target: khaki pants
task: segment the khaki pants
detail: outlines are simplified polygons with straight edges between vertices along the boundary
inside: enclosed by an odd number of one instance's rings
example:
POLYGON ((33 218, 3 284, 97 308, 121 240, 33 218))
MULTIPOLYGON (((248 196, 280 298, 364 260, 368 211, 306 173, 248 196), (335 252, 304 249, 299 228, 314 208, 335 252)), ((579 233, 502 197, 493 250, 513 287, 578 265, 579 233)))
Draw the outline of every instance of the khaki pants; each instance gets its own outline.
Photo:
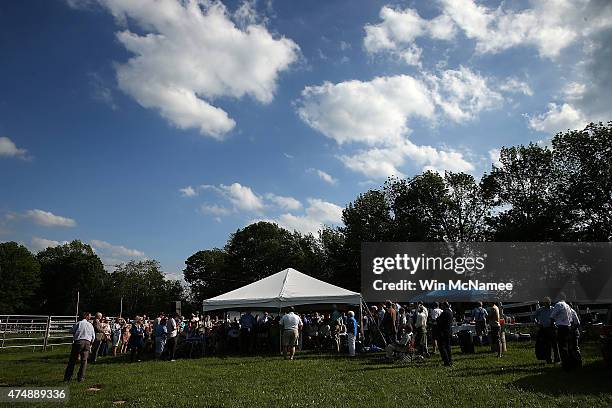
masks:
POLYGON ((70 355, 69 362, 66 368, 64 377, 64 381, 69 381, 72 377, 75 365, 79 356, 81 358, 79 371, 77 377, 78 381, 82 381, 85 377, 86 370, 88 357, 91 349, 91 345, 90 341, 86 340, 78 340, 73 343, 70 355))

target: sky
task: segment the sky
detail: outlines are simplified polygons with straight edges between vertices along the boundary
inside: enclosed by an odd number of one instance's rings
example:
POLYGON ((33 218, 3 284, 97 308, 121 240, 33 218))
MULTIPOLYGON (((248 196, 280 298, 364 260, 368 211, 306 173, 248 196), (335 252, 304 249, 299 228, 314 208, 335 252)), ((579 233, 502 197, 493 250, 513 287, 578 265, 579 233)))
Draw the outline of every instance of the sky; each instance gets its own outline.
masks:
POLYGON ((108 268, 131 259, 158 259, 168 275, 179 278, 186 258, 198 250, 223 246, 231 233, 257 220, 270 220, 291 230, 314 234, 323 225, 341 225, 341 209, 361 192, 382 185, 388 176, 409 177, 425 170, 467 172, 478 178, 497 162, 500 147, 535 142, 546 144, 554 133, 612 119, 612 3, 608 1, 564 0, 502 1, 446 0, 397 2, 341 0, 294 1, 102 0, 32 0, 0 3, 0 241, 18 241, 35 252, 77 238, 92 246, 108 268))

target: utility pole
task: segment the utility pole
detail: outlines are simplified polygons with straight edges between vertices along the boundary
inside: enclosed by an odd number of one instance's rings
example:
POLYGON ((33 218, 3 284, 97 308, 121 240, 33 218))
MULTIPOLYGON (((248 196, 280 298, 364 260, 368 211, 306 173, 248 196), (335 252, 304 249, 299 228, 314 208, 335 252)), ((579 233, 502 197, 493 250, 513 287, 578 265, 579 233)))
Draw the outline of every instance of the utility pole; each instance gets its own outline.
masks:
POLYGON ((79 313, 79 309, 80 295, 80 291, 77 291, 77 295, 76 308, 76 316, 78 322, 79 313))

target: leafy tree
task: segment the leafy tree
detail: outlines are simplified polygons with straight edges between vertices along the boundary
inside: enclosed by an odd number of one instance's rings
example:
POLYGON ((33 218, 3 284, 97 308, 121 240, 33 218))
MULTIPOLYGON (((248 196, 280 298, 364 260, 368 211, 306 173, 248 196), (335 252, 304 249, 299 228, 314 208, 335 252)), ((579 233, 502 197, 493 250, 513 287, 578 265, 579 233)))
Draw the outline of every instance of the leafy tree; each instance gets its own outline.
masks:
POLYGON ((608 241, 612 235, 612 121, 606 125, 590 123, 584 130, 577 130, 555 135, 552 140, 553 152, 553 157, 557 171, 558 199, 563 206, 570 225, 566 234, 566 239, 576 241, 608 241))
POLYGON ((203 300, 213 296, 219 293, 219 288, 224 286, 228 278, 227 274, 226 261, 227 254, 224 250, 216 248, 199 251, 189 257, 185 262, 186 266, 184 270, 184 279, 190 286, 192 296, 194 301, 199 303, 203 300))
POLYGON ((0 244, 0 309, 1 313, 9 314, 16 313, 26 313, 35 311, 36 307, 36 301, 35 294, 41 283, 40 272, 40 265, 37 259, 27 248, 14 242, 5 242, 0 244))
POLYGON ((49 314, 72 315, 76 310, 77 291, 80 292, 80 310, 92 310, 103 309, 105 305, 105 297, 108 280, 108 276, 100 259, 90 246, 76 240, 69 243, 52 248, 48 248, 38 253, 37 257, 41 268, 42 285, 39 292, 39 296, 42 301, 42 310, 49 314))
POLYGON ((548 148, 532 144, 526 146, 520 146, 501 149, 500 158, 501 166, 494 168, 484 181, 490 186, 500 210, 489 220, 492 230, 492 241, 562 241, 567 224, 567 217, 563 215, 564 210, 558 198, 557 182, 559 175, 556 170, 552 151, 548 148))
POLYGON ((150 315, 167 309, 170 301, 183 299, 183 291, 179 281, 167 280, 164 274, 161 270, 159 262, 155 260, 136 261, 132 260, 124 264, 120 264, 110 276, 112 288, 109 292, 109 296, 112 300, 112 305, 108 312, 119 313, 121 300, 123 296, 123 315, 130 316, 147 313, 150 315))

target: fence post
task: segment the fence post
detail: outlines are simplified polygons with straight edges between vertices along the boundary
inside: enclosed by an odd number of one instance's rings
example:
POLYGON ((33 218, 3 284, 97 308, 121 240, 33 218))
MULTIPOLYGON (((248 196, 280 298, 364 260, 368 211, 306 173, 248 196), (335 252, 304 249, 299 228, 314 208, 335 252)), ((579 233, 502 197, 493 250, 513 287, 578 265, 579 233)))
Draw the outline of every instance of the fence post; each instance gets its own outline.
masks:
POLYGON ((51 316, 48 316, 47 318, 47 322, 46 326, 44 339, 43 350, 46 351, 49 337, 50 333, 51 316))

